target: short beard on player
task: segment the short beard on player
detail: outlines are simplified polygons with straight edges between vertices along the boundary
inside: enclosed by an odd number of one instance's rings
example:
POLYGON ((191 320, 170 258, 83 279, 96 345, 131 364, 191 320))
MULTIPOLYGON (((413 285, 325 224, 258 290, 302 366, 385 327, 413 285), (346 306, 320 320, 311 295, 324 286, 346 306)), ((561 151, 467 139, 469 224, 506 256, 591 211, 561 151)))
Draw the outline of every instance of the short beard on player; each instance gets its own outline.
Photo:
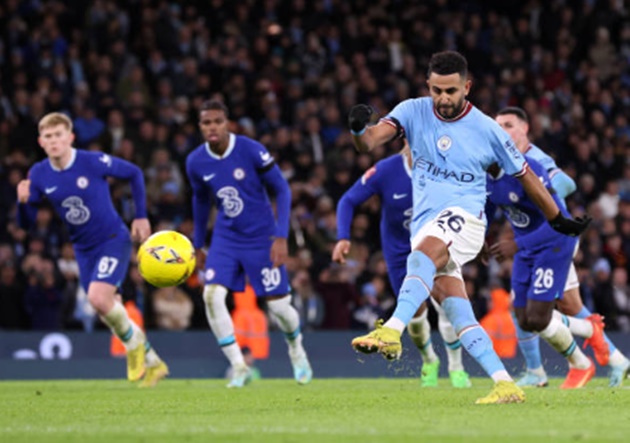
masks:
POLYGON ((458 103, 453 105, 447 106, 441 105, 437 107, 437 111, 440 116, 445 119, 452 119, 461 113, 464 103, 464 97, 458 103))

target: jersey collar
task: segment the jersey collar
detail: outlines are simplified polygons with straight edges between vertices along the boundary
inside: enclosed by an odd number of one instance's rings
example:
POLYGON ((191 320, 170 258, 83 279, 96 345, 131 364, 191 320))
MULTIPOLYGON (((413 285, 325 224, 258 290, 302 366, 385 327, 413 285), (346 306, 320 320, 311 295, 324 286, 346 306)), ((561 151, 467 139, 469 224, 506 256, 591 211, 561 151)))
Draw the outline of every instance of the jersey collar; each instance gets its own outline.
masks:
POLYGON ((469 101, 466 101, 462 111, 456 116, 450 119, 446 119, 439 115, 435 109, 434 105, 433 107, 433 111, 435 116, 440 120, 446 122, 453 122, 457 121, 461 119, 465 116, 472 110, 473 106, 469 101))
POLYGON ((213 152, 210 147, 207 141, 205 144, 206 146, 206 151, 211 157, 215 159, 220 160, 227 158, 231 153, 233 150, 235 146, 235 135, 232 133, 229 134, 229 139, 228 146, 226 150, 222 156, 220 156, 213 152))
POLYGON ((50 167, 55 171, 59 172, 63 170, 67 170, 71 168, 74 163, 76 159, 77 152, 75 148, 71 148, 71 157, 67 165, 62 169, 58 168, 54 166, 50 159, 48 160, 49 162, 50 167))

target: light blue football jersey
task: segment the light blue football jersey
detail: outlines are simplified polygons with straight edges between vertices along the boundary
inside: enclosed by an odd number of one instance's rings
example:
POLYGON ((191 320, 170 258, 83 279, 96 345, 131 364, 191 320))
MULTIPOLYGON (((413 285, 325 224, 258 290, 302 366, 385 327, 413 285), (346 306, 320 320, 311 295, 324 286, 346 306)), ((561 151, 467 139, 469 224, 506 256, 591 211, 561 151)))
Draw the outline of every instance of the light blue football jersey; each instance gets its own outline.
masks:
POLYGON ((412 238, 423 225, 437 216, 439 212, 449 207, 459 207, 485 221, 484 209, 486 197, 486 169, 494 163, 498 163, 500 167, 510 175, 518 176, 526 173, 527 163, 507 133, 493 120, 468 102, 460 115, 452 120, 445 120, 435 112, 432 99, 427 97, 404 100, 394 108, 382 121, 398 127, 397 121, 410 145, 413 158, 412 179, 414 208, 411 229, 412 238))
POLYGON ((528 149, 525 153, 526 156, 531 158, 535 160, 542 165, 547 172, 549 176, 549 178, 553 178, 553 175, 559 171, 560 171, 554 159, 534 144, 530 143, 528 149))

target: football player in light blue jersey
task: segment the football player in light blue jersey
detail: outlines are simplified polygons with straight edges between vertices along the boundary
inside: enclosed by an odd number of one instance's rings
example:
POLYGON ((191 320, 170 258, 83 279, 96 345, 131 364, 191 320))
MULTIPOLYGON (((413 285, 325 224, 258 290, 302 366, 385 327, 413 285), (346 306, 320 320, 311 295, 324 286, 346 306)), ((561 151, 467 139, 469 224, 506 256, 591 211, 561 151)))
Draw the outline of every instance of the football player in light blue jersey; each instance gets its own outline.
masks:
MULTIPOLYGON (((509 220, 514 232, 514 242, 518 246, 514 258, 512 281, 513 303, 520 329, 538 334, 569 361, 570 370, 560 389, 575 389, 583 387, 595 374, 595 365, 577 346, 570 329, 559 314, 554 316, 556 300, 561 299, 578 240, 559 233, 551 228, 540 211, 527 196, 518 180, 497 168, 490 168, 486 187, 488 199, 486 213, 491 220, 497 206, 503 210, 509 220)), ((587 319, 571 319, 572 325, 586 335, 598 361, 608 363, 609 349, 603 334, 603 322, 600 316, 592 316, 587 319)), ((541 182, 553 193, 550 178, 542 165, 532 158, 526 157, 531 171, 540 177, 541 182)), ((495 252, 500 261, 505 258, 497 244, 489 250, 495 252)), ((568 214, 558 196, 554 194, 554 198, 564 213, 568 214)))
POLYGON ((130 180, 136 211, 136 217, 131 226, 132 237, 141 242, 149 236, 151 229, 146 215, 144 182, 141 170, 131 163, 105 154, 77 150, 72 147, 73 140, 72 122, 65 114, 51 112, 39 121, 39 143, 46 153, 48 158, 34 165, 29 172, 29 177, 18 184, 17 192, 20 224, 26 227, 34 220, 37 210, 36 205, 45 198, 50 201, 68 229, 80 270, 80 282, 87 294, 89 301, 112 332, 122 340, 127 352, 127 376, 130 381, 142 380, 140 387, 151 387, 168 375, 168 368, 151 347, 143 332, 129 317, 124 307, 117 299, 117 290, 127 272, 132 245, 129 231, 114 208, 110 195, 108 177, 130 180))
POLYGON ((467 62, 462 55, 451 50, 432 55, 429 65, 427 80, 431 97, 404 100, 375 125, 367 127, 372 111, 367 105, 357 105, 350 111, 349 124, 357 150, 364 152, 398 137, 406 136, 412 151, 413 218, 411 226, 412 250, 407 261, 407 275, 403 283, 395 312, 388 321, 369 334, 353 339, 353 347, 360 352, 379 352, 387 358, 398 358, 401 353, 400 335, 419 307, 431 294, 441 305, 467 351, 478 361, 496 383, 490 394, 477 400, 478 404, 514 403, 524 401, 525 394, 513 381, 493 349, 490 339, 476 320, 466 293, 460 267, 477 256, 484 243, 486 221, 484 213, 486 169, 496 162, 509 174, 516 176, 556 230, 572 235, 579 235, 590 221, 565 218, 549 193, 534 174, 528 171, 526 162, 507 134, 492 120, 466 100, 471 84, 467 77, 467 62))
MULTIPOLYGON (((406 259, 411 251, 409 231, 412 213, 411 164, 411 154, 407 143, 399 155, 395 155, 378 162, 363 175, 341 198, 337 207, 338 241, 333 251, 332 260, 343 264, 351 248, 350 233, 354 209, 374 195, 379 195, 381 202, 381 216, 380 225, 381 241, 384 258, 387 265, 389 279, 394 293, 398 294, 406 273, 406 259)), ((425 301, 407 327, 409 334, 422 356, 421 387, 437 387, 440 361, 433 348, 431 341, 431 328, 429 323, 427 306, 425 301)), ((442 309, 435 303, 439 319, 438 326, 445 343, 449 364, 449 377, 453 386, 459 388, 471 387, 470 379, 463 366, 461 352, 461 343, 442 309)))
MULTIPOLYGON (((554 160, 542 150, 531 143, 528 137, 529 125, 529 120, 525 111, 518 107, 508 107, 499 111, 495 119, 499 124, 512 138, 520 152, 540 162, 546 170, 551 180, 551 184, 561 202, 576 189, 575 183, 568 175, 558 168, 554 160)), ((547 377, 541 361, 538 335, 523 330, 517 327, 519 346, 525 358, 527 366, 527 373, 516 383, 522 386, 547 386, 547 377)), ((564 292, 563 297, 557 301, 557 309, 567 316, 586 319, 594 315, 583 305, 579 292, 579 283, 575 266, 571 265, 564 292)), ((609 338, 605 335, 610 351, 610 356, 607 363, 609 367, 609 386, 617 387, 622 385, 630 370, 630 361, 618 349, 609 338)), ((515 252, 515 243, 508 241, 504 241, 495 247, 500 254, 509 257, 515 252)), ((569 327, 574 335, 583 337, 579 323, 565 317, 565 322, 569 322, 569 327)), ((598 360, 601 365, 606 363, 598 360)))
POLYGON ((207 319, 220 347, 232 366, 232 377, 227 387, 241 388, 249 381, 251 372, 235 339, 233 322, 226 305, 227 290, 243 291, 247 275, 258 297, 266 297, 268 309, 279 321, 279 326, 285 334, 295 379, 300 384, 310 383, 312 371, 303 345, 298 313, 291 304, 290 286, 284 264, 288 255, 287 243, 291 197, 289 186, 270 154, 263 145, 249 138, 230 133, 228 127, 228 110, 222 102, 212 100, 202 104, 198 122, 205 141, 188 155, 186 165, 187 174, 193 190, 194 245, 198 252, 198 264, 205 267, 205 284, 203 294, 207 319), (203 260, 203 251, 211 205, 217 202, 218 212, 207 257, 203 260), (275 195, 276 201, 277 221, 267 191, 275 195))

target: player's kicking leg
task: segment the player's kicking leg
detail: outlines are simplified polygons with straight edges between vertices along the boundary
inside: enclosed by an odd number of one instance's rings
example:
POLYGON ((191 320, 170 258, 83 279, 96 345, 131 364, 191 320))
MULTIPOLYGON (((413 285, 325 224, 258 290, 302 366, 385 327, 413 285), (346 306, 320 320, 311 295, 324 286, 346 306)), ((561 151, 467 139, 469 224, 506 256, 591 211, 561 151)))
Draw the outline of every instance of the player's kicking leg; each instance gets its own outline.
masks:
MULTIPOLYGON (((496 384, 488 395, 477 400, 475 404, 493 404, 520 403, 525 401, 525 394, 514 382, 506 370, 503 364, 493 348, 491 340, 485 331, 476 320, 470 302, 465 298, 453 296, 444 297, 441 305, 447 317, 454 328, 463 346, 493 380, 496 384)), ((444 277, 441 279, 450 279, 450 282, 445 281, 445 288, 453 287, 454 277, 444 277)), ((446 293, 457 293, 451 290, 446 293)))
POLYGON ((291 304, 291 296, 287 294, 277 297, 271 297, 267 299, 267 304, 270 312, 278 321, 280 329, 284 332, 286 341, 288 346, 288 351, 293 369, 294 377, 298 384, 302 385, 307 384, 312 380, 313 372, 306 353, 302 344, 302 336, 300 327, 299 314, 291 304))
POLYGON ((205 304, 206 316, 212 331, 222 351, 232 366, 232 375, 230 380, 227 385, 228 388, 240 388, 246 385, 251 379, 251 369, 246 364, 242 352, 235 339, 233 322, 226 304, 226 298, 228 291, 226 287, 216 284, 207 284, 204 288, 203 297, 205 304))
POLYGON ((168 368, 148 342, 144 333, 129 317, 124 307, 117 299, 115 286, 108 283, 92 281, 88 290, 88 298, 99 314, 103 321, 118 338, 122 341, 127 353, 127 378, 131 381, 137 381, 145 377, 140 386, 146 387, 153 386, 161 379, 168 375, 168 368))
POLYGON ((456 388, 467 388, 472 386, 468 373, 464 369, 462 358, 462 345, 452 325, 448 319, 445 312, 440 305, 436 302, 434 298, 430 298, 438 314, 438 327, 446 348, 446 352, 448 359, 448 368, 451 385, 456 388))
MULTIPOLYGON (((431 329, 428 319, 428 312, 425 302, 420 309, 420 314, 414 317, 408 325, 407 329, 412 340, 421 353, 423 360, 423 364, 421 372, 421 387, 434 387, 438 386, 439 369, 441 363, 433 348, 431 340, 431 329)), ((439 323, 439 330, 445 343, 448 360, 449 376, 452 386, 458 388, 467 388, 471 386, 469 377, 462 365, 461 348, 461 344, 454 331, 444 312, 438 304, 434 302, 434 306, 438 313, 439 323)))

